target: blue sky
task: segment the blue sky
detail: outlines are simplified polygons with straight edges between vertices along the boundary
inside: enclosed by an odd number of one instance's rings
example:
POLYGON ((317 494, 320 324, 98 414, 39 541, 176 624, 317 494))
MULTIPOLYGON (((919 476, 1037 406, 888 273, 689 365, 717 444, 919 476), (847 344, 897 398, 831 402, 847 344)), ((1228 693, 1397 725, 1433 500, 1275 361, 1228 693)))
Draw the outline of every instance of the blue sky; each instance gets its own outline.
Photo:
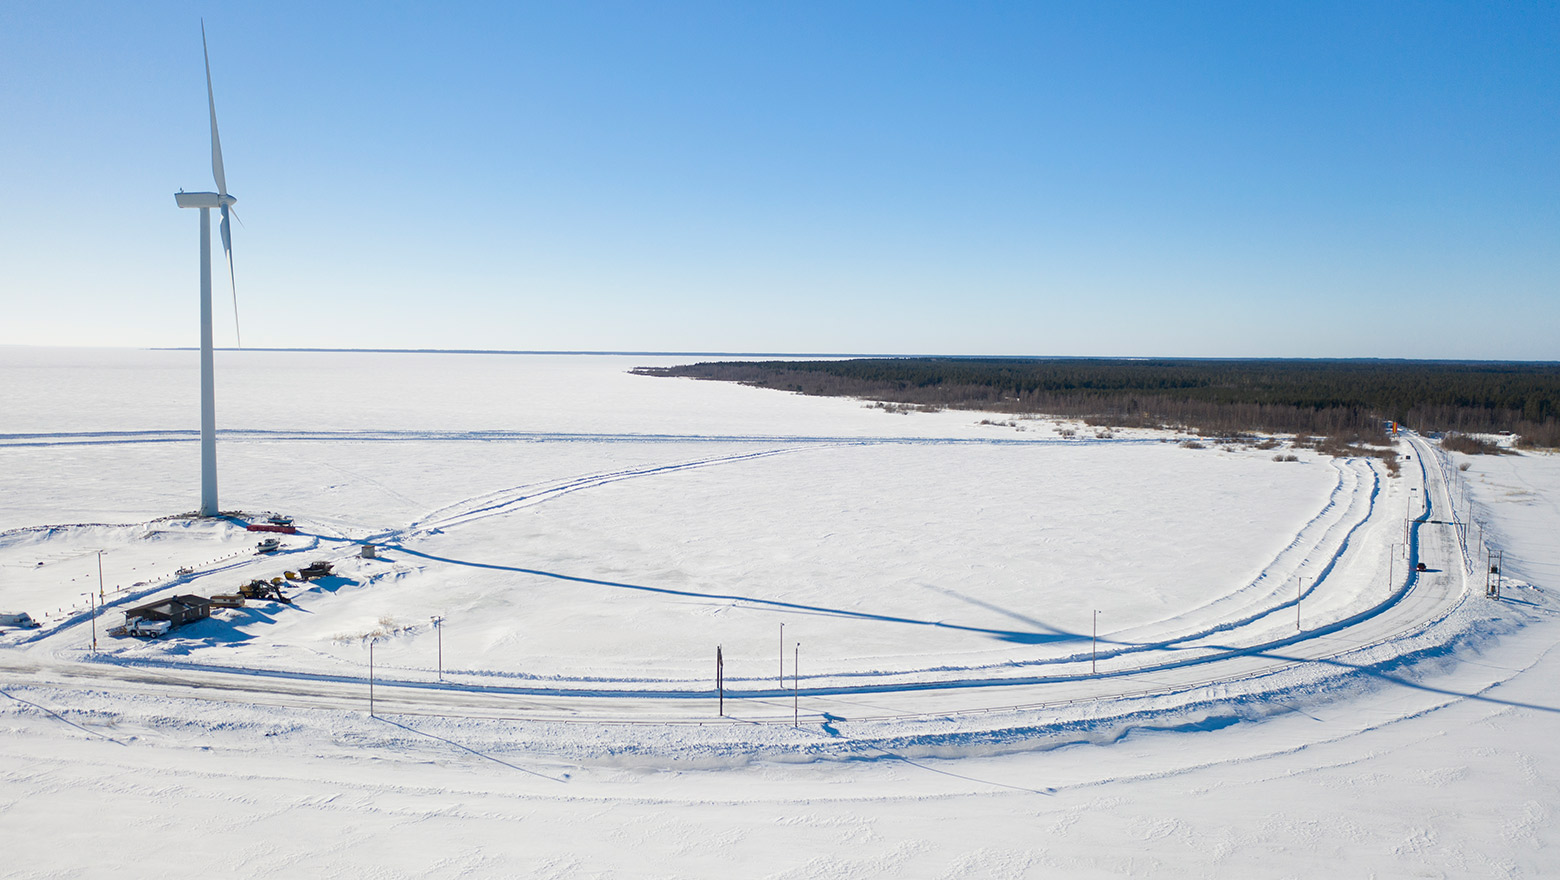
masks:
MULTIPOLYGON (((1108 355, 1560 359, 1560 6, 1554 3, 705 3, 333 4, 51 3, 0 3, 0 344, 191 345, 197 343, 197 213, 175 208, 172 192, 212 188, 199 22, 206 19, 229 188, 239 199, 235 251, 246 346, 1108 355)), ((218 270, 218 345, 234 343, 224 270, 218 270)))

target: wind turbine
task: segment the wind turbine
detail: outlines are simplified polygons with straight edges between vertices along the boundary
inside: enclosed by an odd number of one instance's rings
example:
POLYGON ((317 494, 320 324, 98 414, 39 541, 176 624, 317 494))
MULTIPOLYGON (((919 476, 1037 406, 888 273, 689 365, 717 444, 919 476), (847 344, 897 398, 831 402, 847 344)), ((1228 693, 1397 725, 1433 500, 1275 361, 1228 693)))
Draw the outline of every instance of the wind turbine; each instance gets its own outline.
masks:
POLYGON ((201 516, 218 516, 214 397, 214 363, 212 326, 210 210, 217 207, 221 214, 220 232, 229 267, 229 275, 233 290, 235 325, 237 329, 236 283, 233 279, 231 241, 229 220, 230 208, 237 200, 227 192, 216 116, 204 27, 202 21, 202 39, 205 62, 212 137, 212 170, 218 192, 175 193, 176 203, 181 208, 198 208, 200 212, 200 301, 201 323, 201 500, 199 512, 201 516))

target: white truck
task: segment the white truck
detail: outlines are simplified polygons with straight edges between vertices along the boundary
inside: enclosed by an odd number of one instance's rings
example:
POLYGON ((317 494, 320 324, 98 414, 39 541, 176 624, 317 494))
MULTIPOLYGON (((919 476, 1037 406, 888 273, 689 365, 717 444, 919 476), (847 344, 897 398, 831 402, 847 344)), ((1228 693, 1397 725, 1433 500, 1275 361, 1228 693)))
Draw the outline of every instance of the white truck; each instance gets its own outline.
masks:
POLYGON ((125 623, 124 631, 126 635, 150 638, 157 638, 167 633, 171 628, 171 623, 167 621, 138 618, 125 623))

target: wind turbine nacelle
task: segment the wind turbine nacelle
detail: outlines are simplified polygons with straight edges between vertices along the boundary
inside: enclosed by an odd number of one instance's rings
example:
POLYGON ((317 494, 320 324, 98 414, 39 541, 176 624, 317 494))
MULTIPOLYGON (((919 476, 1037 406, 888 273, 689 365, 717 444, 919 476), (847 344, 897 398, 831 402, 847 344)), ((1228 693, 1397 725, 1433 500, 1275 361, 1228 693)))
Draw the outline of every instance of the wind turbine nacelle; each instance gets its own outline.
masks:
POLYGON ((236 203, 236 198, 230 195, 207 192, 187 193, 181 192, 175 194, 176 202, 179 208, 218 208, 236 203))

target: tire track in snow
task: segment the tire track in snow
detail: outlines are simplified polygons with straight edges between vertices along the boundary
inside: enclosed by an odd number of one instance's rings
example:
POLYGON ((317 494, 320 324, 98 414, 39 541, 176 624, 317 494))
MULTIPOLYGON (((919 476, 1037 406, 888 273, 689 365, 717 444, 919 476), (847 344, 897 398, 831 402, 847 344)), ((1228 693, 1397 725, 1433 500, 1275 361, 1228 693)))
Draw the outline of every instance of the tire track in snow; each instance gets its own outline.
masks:
POLYGON ((627 480, 754 460, 793 453, 816 447, 794 447, 704 458, 670 464, 651 465, 599 473, 557 481, 519 486, 488 493, 438 508, 404 528, 377 536, 380 541, 392 542, 430 535, 436 532, 543 503, 568 494, 627 480))
MULTIPOLYGON (((1244 585, 1231 592, 1175 615, 1110 634, 1115 639, 1133 640, 1136 632, 1160 633, 1166 620, 1215 616, 1226 620, 1230 614, 1245 615, 1236 619, 1249 623, 1262 615, 1293 606, 1294 601, 1280 596, 1294 572, 1309 561, 1310 554, 1329 544, 1335 533, 1359 504, 1359 472, 1351 459, 1348 463, 1330 462, 1335 474, 1334 484, 1324 505, 1296 530, 1291 540, 1244 585), (1249 594, 1269 581, 1275 586, 1257 597, 1249 594), (1232 605, 1236 606, 1225 614, 1211 615, 1209 610, 1232 605), (1319 524, 1323 527, 1313 540, 1307 541, 1307 534, 1317 533, 1319 524), (1337 514, 1337 520, 1326 521, 1331 514, 1337 514), (1293 556, 1301 557, 1297 562, 1286 561, 1293 556)), ((1316 588, 1314 583, 1307 596, 1316 588)), ((1368 508, 1361 516, 1368 516, 1368 508)))

